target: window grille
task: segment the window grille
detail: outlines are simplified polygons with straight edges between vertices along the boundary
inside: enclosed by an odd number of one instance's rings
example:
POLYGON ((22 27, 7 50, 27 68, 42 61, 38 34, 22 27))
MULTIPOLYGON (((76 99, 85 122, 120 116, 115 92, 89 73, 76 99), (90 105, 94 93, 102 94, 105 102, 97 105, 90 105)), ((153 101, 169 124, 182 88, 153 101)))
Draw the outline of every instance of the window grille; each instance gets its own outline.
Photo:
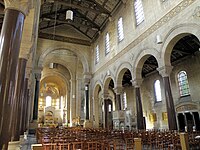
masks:
POLYGON ((135 0, 134 5, 135 12, 136 24, 137 25, 141 24, 144 20, 144 14, 143 10, 142 1, 140 0, 135 0))
POLYGON ((118 38, 119 42, 123 40, 124 39, 123 26, 123 21, 121 16, 118 21, 118 38))
POLYGON ((99 45, 97 45, 95 49, 95 55, 96 53, 95 58, 95 63, 97 64, 98 63, 100 58, 99 57, 99 45))
POLYGON ((109 33, 106 33, 105 40, 105 55, 107 55, 110 51, 110 44, 109 33))

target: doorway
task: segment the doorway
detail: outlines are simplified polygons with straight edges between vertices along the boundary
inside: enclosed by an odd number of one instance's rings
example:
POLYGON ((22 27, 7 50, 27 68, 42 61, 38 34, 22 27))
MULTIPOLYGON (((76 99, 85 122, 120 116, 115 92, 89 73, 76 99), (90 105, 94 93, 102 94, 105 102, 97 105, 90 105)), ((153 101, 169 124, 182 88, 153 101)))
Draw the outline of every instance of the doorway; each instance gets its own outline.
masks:
POLYGON ((178 113, 178 121, 179 129, 181 132, 185 131, 185 125, 186 127, 185 121, 185 117, 183 113, 178 113))

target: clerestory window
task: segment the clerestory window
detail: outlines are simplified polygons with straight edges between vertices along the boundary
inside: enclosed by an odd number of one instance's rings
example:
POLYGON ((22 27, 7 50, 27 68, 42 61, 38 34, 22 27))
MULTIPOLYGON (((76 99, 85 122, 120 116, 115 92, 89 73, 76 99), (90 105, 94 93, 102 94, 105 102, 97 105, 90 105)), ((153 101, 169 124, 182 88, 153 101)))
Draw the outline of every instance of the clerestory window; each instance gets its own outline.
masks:
POLYGON ((110 51, 110 40, 109 33, 107 31, 105 38, 105 55, 107 55, 110 51))
POLYGON ((136 21, 136 25, 137 25, 141 24, 144 20, 144 15, 142 3, 142 0, 135 0, 134 5, 135 15, 136 21))
POLYGON ((95 64, 99 63, 99 59, 100 59, 99 55, 100 55, 99 49, 99 45, 97 45, 95 49, 95 64))
POLYGON ((121 42, 124 38, 123 25, 123 20, 121 16, 118 21, 118 41, 121 42))

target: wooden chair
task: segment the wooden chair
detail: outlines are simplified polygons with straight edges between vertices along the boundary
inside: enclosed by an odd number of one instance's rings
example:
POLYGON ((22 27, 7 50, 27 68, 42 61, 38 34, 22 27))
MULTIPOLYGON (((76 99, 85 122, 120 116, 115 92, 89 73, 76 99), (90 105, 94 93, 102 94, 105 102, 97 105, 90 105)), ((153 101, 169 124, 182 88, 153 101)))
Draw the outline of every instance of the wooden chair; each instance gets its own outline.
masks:
POLYGON ((100 150, 101 146, 99 142, 95 141, 88 141, 87 140, 85 149, 90 150, 100 150))
POLYGON ((134 139, 132 138, 126 138, 125 140, 126 150, 134 150, 134 139))
POLYGON ((82 141, 78 141, 76 142, 72 142, 72 150, 84 150, 84 142, 82 141))

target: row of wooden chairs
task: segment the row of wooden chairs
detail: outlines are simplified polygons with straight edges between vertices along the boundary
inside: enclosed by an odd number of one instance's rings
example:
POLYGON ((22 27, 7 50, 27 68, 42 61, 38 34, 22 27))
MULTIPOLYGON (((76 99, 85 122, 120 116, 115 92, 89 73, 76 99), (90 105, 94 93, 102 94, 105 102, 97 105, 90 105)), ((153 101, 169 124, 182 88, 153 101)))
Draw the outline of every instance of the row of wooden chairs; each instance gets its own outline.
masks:
MULTIPOLYGON (((177 150, 181 149, 180 138, 178 131, 160 130, 152 130, 148 131, 142 130, 128 131, 112 130, 96 129, 74 128, 63 128, 59 129, 55 128, 49 129, 51 128, 41 128, 37 130, 37 134, 38 142, 43 144, 45 148, 46 147, 52 147, 56 149, 54 150, 61 149, 73 149, 71 150, 78 149, 76 146, 82 147, 80 149, 87 149, 91 148, 99 150, 104 149, 111 149, 113 150, 118 149, 123 150, 125 149, 130 150, 134 150, 134 138, 141 138, 143 147, 147 149, 160 149, 177 150), (89 144, 94 145, 89 147, 89 144)), ((191 132, 193 133, 188 133, 189 137, 189 141, 190 147, 200 149, 199 141, 194 138, 195 136, 200 134, 199 132, 191 132)))

